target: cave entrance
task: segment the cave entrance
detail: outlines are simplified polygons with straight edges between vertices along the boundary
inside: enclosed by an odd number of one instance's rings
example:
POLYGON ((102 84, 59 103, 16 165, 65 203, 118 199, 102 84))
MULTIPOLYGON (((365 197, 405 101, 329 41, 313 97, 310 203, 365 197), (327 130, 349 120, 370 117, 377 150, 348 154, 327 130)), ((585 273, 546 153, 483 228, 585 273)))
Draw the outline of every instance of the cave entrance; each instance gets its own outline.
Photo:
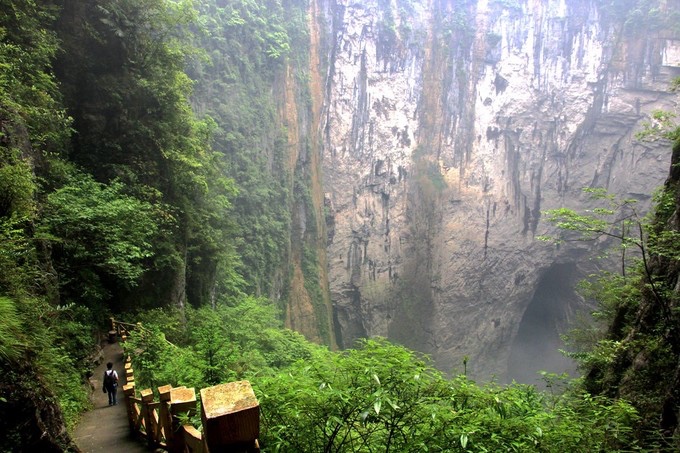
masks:
POLYGON ((568 372, 571 377, 576 375, 575 362, 561 353, 558 349, 565 349, 565 344, 559 336, 568 329, 568 322, 579 303, 580 298, 575 291, 576 283, 581 278, 574 263, 554 264, 540 278, 533 297, 524 314, 510 352, 508 367, 508 382, 514 380, 521 383, 538 385, 540 387, 543 382, 538 372, 543 371, 554 373, 568 372))

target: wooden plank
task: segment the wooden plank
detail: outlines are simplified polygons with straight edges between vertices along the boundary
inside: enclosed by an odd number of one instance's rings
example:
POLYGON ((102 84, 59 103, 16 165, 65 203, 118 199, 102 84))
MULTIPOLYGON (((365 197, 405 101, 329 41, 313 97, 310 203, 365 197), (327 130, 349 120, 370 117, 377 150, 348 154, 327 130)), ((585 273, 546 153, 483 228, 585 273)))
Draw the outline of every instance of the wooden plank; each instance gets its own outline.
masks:
POLYGON ((180 424, 178 416, 182 414, 192 415, 196 410, 196 398, 195 389, 191 388, 181 387, 179 388, 174 388, 170 391, 171 399, 169 403, 169 409, 172 423, 171 432, 180 434, 178 435, 173 435, 172 440, 168 439, 168 449, 173 452, 179 452, 184 451, 185 446, 183 437, 180 430, 180 424))
POLYGON ((160 422, 159 413, 159 409, 161 406, 161 402, 154 402, 149 404, 150 418, 151 425, 152 429, 154 442, 156 445, 160 445, 162 438, 162 425, 160 422))
POLYGON ((173 386, 167 385, 158 388, 160 402, 159 413, 160 426, 159 443, 164 441, 167 445, 172 443, 171 435, 172 437, 171 426, 171 418, 169 410, 170 392, 173 386))
POLYGON ((150 406, 153 402, 153 391, 150 389, 145 389, 140 392, 142 401, 142 416, 144 423, 144 429, 146 436, 147 443, 149 447, 153 447, 155 442, 154 435, 156 430, 152 422, 150 406))
POLYGON ((190 425, 182 425, 182 433, 186 450, 190 453, 202 453, 206 452, 204 444, 201 433, 197 429, 190 425))
MULTIPOLYGON (((134 418, 135 422, 134 427, 134 431, 138 433, 142 431, 142 427, 143 421, 142 411, 141 407, 138 407, 137 403, 134 403, 134 418)), ((140 401, 141 404, 141 400, 137 400, 140 401)))
POLYGON ((131 399, 135 396, 135 386, 134 381, 123 386, 123 389, 125 397, 125 403, 128 416, 129 426, 131 433, 134 432, 135 422, 134 407, 134 403, 131 399))

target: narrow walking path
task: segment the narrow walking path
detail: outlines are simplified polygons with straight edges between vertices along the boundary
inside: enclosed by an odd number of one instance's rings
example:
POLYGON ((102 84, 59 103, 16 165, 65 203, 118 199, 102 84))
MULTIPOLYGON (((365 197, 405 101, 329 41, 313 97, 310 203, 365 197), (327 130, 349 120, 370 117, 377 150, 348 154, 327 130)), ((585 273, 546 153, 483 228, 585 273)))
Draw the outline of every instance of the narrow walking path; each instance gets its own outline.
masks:
POLYGON ((74 433, 74 440, 83 453, 119 451, 134 453, 147 451, 143 442, 131 438, 124 401, 126 400, 121 387, 125 384, 124 361, 123 352, 119 343, 106 343, 103 349, 104 360, 95 370, 90 380, 95 388, 91 397, 94 406, 93 409, 84 414, 74 433), (118 405, 109 407, 107 394, 102 392, 102 378, 108 361, 113 362, 113 365, 119 376, 119 386, 117 395, 118 405))

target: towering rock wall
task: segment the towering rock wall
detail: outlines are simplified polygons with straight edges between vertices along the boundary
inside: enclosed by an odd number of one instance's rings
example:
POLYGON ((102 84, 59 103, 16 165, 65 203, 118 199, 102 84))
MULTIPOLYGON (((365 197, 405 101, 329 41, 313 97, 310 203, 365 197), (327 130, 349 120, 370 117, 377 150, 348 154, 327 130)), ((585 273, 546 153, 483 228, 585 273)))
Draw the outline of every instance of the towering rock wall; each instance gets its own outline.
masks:
MULTIPOLYGON (((470 357, 468 371, 477 376, 505 375, 523 361, 521 343, 527 341, 550 345, 582 302, 572 291, 572 284, 593 267, 588 247, 567 245, 556 248, 535 238, 551 231, 541 218, 540 211, 561 206, 586 209, 589 200, 581 194, 582 187, 601 187, 648 205, 649 195, 668 173, 668 143, 639 143, 633 136, 654 109, 674 110, 676 97, 667 91, 671 79, 680 75, 680 37, 649 29, 624 29, 625 14, 602 10, 594 0, 465 1, 339 0, 333 3, 317 2, 319 11, 325 11, 329 64, 320 130, 326 213, 328 270, 337 342, 348 348, 357 337, 383 335, 432 355, 442 370, 457 369, 464 355, 470 357)), ((661 12, 680 10, 677 0, 661 3, 661 12)))

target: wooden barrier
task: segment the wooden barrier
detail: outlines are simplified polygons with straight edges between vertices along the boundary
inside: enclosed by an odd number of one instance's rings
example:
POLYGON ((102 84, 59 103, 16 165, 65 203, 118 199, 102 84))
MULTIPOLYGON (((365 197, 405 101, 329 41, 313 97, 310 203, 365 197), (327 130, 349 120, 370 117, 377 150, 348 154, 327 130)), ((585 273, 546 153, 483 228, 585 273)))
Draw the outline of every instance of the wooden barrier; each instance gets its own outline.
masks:
MULTIPOLYGON (((123 389, 131 434, 145 441, 149 449, 163 448, 172 453, 259 453, 259 405, 248 380, 221 384, 200 390, 202 404, 201 408, 202 432, 190 425, 182 424, 181 420, 196 413, 196 393, 193 388, 165 386, 157 387, 158 401, 154 401, 154 392, 150 389, 144 389, 137 393, 131 359, 127 357, 125 365, 126 382, 123 389)), ((112 332, 123 341, 127 338, 130 328, 141 328, 139 325, 121 323, 111 318, 112 332)))
POLYGON ((197 429, 190 425, 184 425, 181 427, 182 431, 182 436, 185 442, 185 452, 194 453, 202 453, 207 452, 206 446, 203 441, 201 433, 197 429))
POLYGON ((259 436, 259 406, 249 381, 239 381, 217 385, 201 390, 202 414, 202 424, 206 438, 205 442, 211 452, 224 451, 260 451, 256 444, 259 436))
POLYGON ((117 321, 113 318, 110 318, 111 324, 111 329, 108 334, 109 334, 109 342, 113 343, 118 336, 122 342, 126 340, 130 329, 134 328, 138 325, 117 321))

